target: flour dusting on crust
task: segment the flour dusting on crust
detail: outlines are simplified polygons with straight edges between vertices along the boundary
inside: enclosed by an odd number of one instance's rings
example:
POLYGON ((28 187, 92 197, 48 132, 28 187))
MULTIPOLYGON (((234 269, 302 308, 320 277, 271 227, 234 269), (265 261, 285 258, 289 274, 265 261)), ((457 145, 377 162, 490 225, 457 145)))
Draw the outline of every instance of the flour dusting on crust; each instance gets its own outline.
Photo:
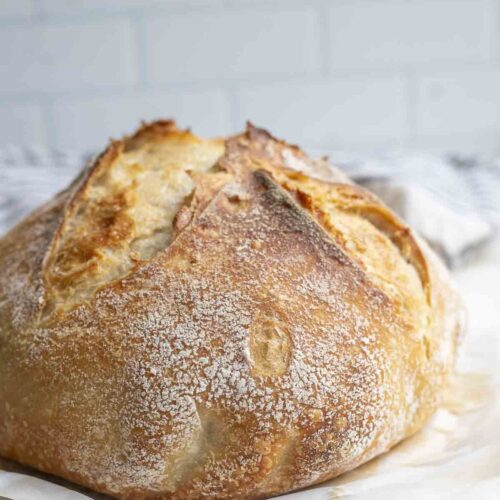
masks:
MULTIPOLYGON (((74 192, 65 194, 24 222, 0 242, 4 269, 0 276, 0 378, 0 454, 121 498, 262 498, 313 484, 351 469, 386 450, 420 428, 436 407, 454 359, 455 337, 460 328, 459 307, 440 266, 424 252, 425 275, 412 245, 420 246, 401 221, 392 218, 385 224, 369 215, 372 206, 380 218, 386 209, 360 189, 349 198, 340 175, 327 184, 289 170, 314 165, 302 152, 251 126, 246 133, 226 141, 223 156, 211 167, 220 144, 210 146, 202 168, 183 169, 189 187, 175 203, 176 214, 162 230, 169 238, 151 239, 155 251, 118 269, 112 251, 121 255, 127 245, 109 246, 99 257, 98 266, 112 269, 109 275, 89 272, 79 280, 78 300, 60 301, 65 289, 57 288, 58 299, 47 309, 56 283, 42 271, 51 267, 51 253, 61 250, 53 241, 73 241, 66 208, 74 192)), ((122 148, 122 154, 134 154, 134 148, 158 151, 157 141, 172 145, 183 134, 165 123, 146 126, 122 148)), ((129 207, 127 215, 140 233, 140 214, 129 207)), ((80 213, 85 215, 86 198, 79 194, 80 213)))

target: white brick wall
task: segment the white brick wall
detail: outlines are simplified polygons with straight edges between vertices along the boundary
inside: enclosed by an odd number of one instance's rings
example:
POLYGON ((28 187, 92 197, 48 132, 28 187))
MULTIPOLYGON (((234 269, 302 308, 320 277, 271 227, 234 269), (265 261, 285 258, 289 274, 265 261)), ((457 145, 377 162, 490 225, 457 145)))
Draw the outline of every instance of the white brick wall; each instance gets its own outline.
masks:
POLYGON ((321 66, 317 18, 317 12, 311 8, 269 10, 265 8, 259 10, 247 8, 231 12, 210 12, 176 15, 168 14, 149 18, 144 22, 145 44, 146 77, 152 84, 196 80, 209 80, 222 81, 283 74, 292 77, 317 71, 321 66))
POLYGON ((434 63, 481 61, 488 60, 494 52, 491 29, 489 18, 492 14, 489 10, 488 1, 478 0, 422 0, 406 1, 395 1, 353 2, 337 5, 340 2, 331 2, 330 13, 330 36, 332 64, 340 68, 418 67, 434 63))
POLYGON ((25 92, 48 93, 79 90, 122 85, 134 85, 137 73, 133 29, 129 20, 125 19, 109 20, 87 22, 64 22, 64 24, 16 25, 0 28, 0 60, 4 66, 0 80, 0 92, 5 94, 25 92))
POLYGON ((33 11, 33 4, 31 0, 18 0, 14 1, 6 0, 0 0, 0 20, 9 20, 26 17, 30 17, 33 11))
POLYGON ((46 138, 44 132, 45 129, 43 111, 40 105, 29 103, 10 103, 0 103, 0 135, 3 144, 15 144, 19 142, 21 137, 23 143, 30 144, 40 144, 44 143, 46 138))
POLYGON ((73 98, 59 99, 54 105, 53 117, 54 129, 53 144, 61 149, 68 148, 79 150, 87 150, 105 143, 109 136, 130 133, 143 120, 151 120, 169 116, 175 117, 180 126, 187 127, 191 125, 194 132, 210 136, 231 133, 230 106, 223 91, 212 90, 212 91, 178 91, 174 93, 164 93, 148 92, 144 94, 136 92, 119 95, 79 99, 73 98))
POLYGON ((264 124, 277 134, 295 142, 302 142, 316 149, 345 147, 354 148, 361 144, 365 146, 387 145, 392 147, 404 144, 408 134, 406 115, 404 79, 396 77, 359 77, 335 78, 330 81, 318 83, 301 83, 269 85, 243 90, 238 93, 238 122, 243 123, 247 118, 258 124, 264 124))
POLYGON ((88 150, 102 147, 109 136, 117 136, 134 128, 138 120, 172 116, 201 134, 216 135, 239 130, 248 118, 284 137, 318 150, 345 149, 364 151, 391 148, 500 153, 500 0, 73 0, 0 0, 0 148, 7 143, 88 150))
POLYGON ((419 133, 424 136, 429 135, 466 134, 470 132, 481 134, 491 131, 500 131, 500 68, 447 72, 438 72, 429 75, 423 74, 418 80, 418 99, 419 103, 417 125, 419 133))

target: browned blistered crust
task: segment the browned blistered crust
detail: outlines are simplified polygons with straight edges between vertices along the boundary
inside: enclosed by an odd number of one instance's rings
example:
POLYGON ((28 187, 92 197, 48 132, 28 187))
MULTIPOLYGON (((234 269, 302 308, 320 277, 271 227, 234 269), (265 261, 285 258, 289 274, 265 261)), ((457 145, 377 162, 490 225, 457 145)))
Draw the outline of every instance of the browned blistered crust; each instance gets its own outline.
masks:
POLYGON ((28 217, 0 241, 0 455, 120 498, 141 499, 264 498, 317 483, 351 469, 385 451, 420 428, 438 406, 455 358, 456 338, 462 324, 462 309, 445 270, 425 244, 377 199, 320 161, 311 160, 301 151, 250 125, 244 134, 221 141, 204 141, 166 121, 143 126, 134 136, 113 143, 67 190, 28 217), (295 171, 320 173, 323 181, 295 171))

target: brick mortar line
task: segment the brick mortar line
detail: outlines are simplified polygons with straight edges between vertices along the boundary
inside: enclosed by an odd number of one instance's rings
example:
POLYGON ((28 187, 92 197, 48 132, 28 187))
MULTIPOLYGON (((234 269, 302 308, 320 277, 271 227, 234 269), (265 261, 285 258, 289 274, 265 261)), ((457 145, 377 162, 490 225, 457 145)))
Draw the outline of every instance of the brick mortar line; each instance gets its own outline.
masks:
POLYGON ((410 72, 421 77, 446 77, 457 73, 472 74, 476 71, 500 71, 500 61, 473 63, 458 63, 454 61, 447 64, 428 66, 416 66, 386 67, 362 69, 332 69, 328 75, 319 75, 315 72, 287 72, 271 74, 257 73, 243 75, 239 77, 195 79, 181 79, 168 82, 157 82, 145 81, 139 90, 135 84, 96 85, 85 88, 76 88, 54 91, 8 91, 0 92, 0 102, 20 102, 41 99, 59 99, 57 100, 99 98, 108 96, 132 94, 139 92, 146 93, 160 93, 168 91, 191 91, 208 92, 218 89, 247 90, 253 88, 259 88, 305 84, 324 84, 333 83, 338 80, 374 80, 397 78, 410 72))

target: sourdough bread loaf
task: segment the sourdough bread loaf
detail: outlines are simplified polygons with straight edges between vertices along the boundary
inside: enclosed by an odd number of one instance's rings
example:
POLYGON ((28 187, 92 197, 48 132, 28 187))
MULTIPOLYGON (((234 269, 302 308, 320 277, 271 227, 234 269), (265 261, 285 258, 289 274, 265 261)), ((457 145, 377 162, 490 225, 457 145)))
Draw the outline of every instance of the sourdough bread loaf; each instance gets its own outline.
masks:
POLYGON ((169 120, 143 125, 135 135, 113 143, 64 191, 25 219, 0 240, 0 455, 119 498, 205 499, 264 498, 317 483, 359 466, 418 430, 438 407, 455 359, 456 339, 462 327, 462 308, 445 269, 425 243, 377 199, 322 160, 311 160, 303 152, 250 125, 244 133, 224 140, 204 140, 178 128, 169 120))

